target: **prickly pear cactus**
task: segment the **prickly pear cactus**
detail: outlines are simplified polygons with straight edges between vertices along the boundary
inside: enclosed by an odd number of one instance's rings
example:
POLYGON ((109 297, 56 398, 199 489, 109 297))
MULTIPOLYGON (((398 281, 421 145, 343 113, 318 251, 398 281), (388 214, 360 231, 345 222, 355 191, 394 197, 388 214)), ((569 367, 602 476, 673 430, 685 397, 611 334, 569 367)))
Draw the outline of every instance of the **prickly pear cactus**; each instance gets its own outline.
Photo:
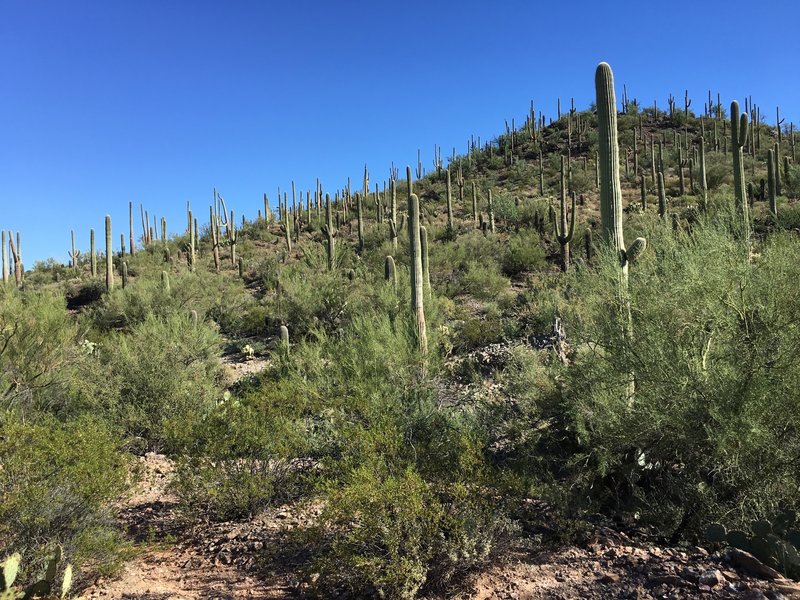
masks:
POLYGON ((728 530, 722 525, 718 523, 712 523, 707 526, 705 532, 706 539, 711 543, 728 545, 751 553, 758 559, 793 579, 800 579, 800 529, 798 525, 796 516, 792 511, 779 514, 773 521, 763 520, 756 520, 751 523, 749 533, 742 530, 728 530))

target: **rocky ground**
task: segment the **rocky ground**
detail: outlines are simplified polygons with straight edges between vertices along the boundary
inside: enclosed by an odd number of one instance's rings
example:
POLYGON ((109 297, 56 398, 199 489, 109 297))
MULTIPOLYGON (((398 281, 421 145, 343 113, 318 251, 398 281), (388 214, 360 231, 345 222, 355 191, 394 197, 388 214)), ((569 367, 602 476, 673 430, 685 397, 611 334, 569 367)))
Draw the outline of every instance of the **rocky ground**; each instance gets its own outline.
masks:
MULTIPOLYGON (((305 557, 286 541, 288 533, 313 521, 320 509, 316 506, 284 507, 271 510, 246 523, 224 523, 188 526, 181 520, 176 508, 177 502, 167 487, 174 465, 163 455, 149 454, 142 458, 143 477, 133 494, 119 505, 119 523, 139 545, 142 551, 125 566, 118 580, 99 580, 83 593, 86 599, 162 600, 303 598, 307 587, 296 575, 305 557)), ((552 547, 522 542, 497 556, 495 561, 463 584, 461 590, 443 596, 460 599, 595 599, 618 598, 641 599, 732 598, 751 600, 774 600, 800 598, 800 585, 786 580, 745 552, 735 551, 711 553, 699 547, 683 548, 663 547, 606 527, 597 527, 584 546, 552 547)))

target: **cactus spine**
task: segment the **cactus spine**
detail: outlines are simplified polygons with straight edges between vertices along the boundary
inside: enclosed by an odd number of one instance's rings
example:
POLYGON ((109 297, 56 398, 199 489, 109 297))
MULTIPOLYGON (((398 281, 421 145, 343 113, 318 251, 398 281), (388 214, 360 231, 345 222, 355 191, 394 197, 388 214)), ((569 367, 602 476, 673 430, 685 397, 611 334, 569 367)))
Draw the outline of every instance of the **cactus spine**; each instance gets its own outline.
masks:
POLYGON ((418 197, 412 193, 411 182, 411 169, 407 166, 408 194, 408 221, 410 264, 411 302, 415 317, 416 332, 419 351, 422 357, 427 356, 427 338, 424 308, 424 285, 423 268, 422 247, 420 227, 419 204, 418 197))
POLYGON ((107 291, 111 291, 114 285, 113 266, 112 228, 111 217, 106 214, 105 221, 106 261, 106 287, 107 291))

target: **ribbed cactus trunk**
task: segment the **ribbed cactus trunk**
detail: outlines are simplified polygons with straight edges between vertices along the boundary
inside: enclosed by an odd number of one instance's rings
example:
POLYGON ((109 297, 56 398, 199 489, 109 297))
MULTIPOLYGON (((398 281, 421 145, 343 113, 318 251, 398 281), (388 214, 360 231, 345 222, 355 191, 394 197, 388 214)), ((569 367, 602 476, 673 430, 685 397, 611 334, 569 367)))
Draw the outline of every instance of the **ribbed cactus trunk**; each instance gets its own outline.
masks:
POLYGON ((17 235, 17 243, 15 247, 13 232, 9 230, 9 250, 14 263, 14 271, 15 283, 18 288, 22 285, 23 277, 23 270, 20 247, 21 247, 19 233, 17 235))
POLYGON ((219 242, 218 223, 214 211, 213 205, 210 209, 210 233, 212 249, 212 254, 216 272, 219 273, 220 269, 219 242))
POLYGON ((782 185, 780 169, 781 158, 780 155, 780 145, 776 142, 774 145, 774 154, 773 158, 774 162, 775 184, 775 190, 776 196, 780 196, 782 193, 782 185))
POLYGON ((431 300, 432 294, 432 290, 430 280, 430 275, 429 248, 427 230, 425 226, 420 226, 420 231, 421 247, 423 267, 423 278, 424 280, 426 297, 431 300))
POLYGON ((560 206, 559 217, 551 216, 553 223, 555 236, 560 246, 560 267, 563 272, 567 272, 569 267, 570 257, 570 243, 574 235, 576 202, 574 192, 572 195, 572 201, 571 214, 567 215, 566 198, 566 187, 565 158, 562 154, 561 159, 560 182, 560 206))
POLYGON ((196 265, 196 241, 193 224, 193 215, 191 210, 188 210, 188 224, 189 246, 189 271, 194 273, 196 265))
POLYGON ((129 241, 130 245, 130 252, 131 256, 136 256, 135 235, 134 229, 133 210, 132 200, 129 204, 129 233, 130 237, 129 241))
MULTIPOLYGON (((613 74, 608 63, 600 63, 597 68, 595 80, 598 127, 598 154, 601 224, 604 240, 618 253, 623 253, 625 249, 622 219, 622 196, 619 167, 619 150, 617 134, 617 116, 613 74)), ((622 261, 622 277, 627 283, 628 266, 626 261, 622 261)))
MULTIPOLYGON (((630 303, 628 295, 628 265, 644 248, 647 242, 642 238, 638 238, 627 253, 624 240, 622 218, 622 197, 619 168, 619 155, 616 102, 613 75, 610 66, 606 63, 600 63, 597 68, 595 78, 598 131, 601 224, 605 241, 619 255, 620 267, 618 289, 620 300, 622 334, 625 342, 631 339, 633 330, 630 303)), ((633 402, 635 391, 635 381, 634 374, 630 372, 627 384, 627 398, 629 404, 633 402)))
MULTIPOLYGON (((411 187, 409 184, 408 209, 408 223, 410 263, 411 302, 414 314, 417 338, 420 355, 424 358, 427 354, 427 338, 424 308, 424 282, 422 248, 418 197, 411 192, 411 187)), ((407 180, 411 181, 410 167, 407 167, 407 180)))
POLYGON ((327 267, 329 271, 333 270, 335 262, 335 244, 333 222, 330 194, 326 194, 325 201, 325 211, 326 223, 322 226, 322 231, 326 238, 327 267))
POLYGON ((745 244, 749 245, 750 231, 749 208, 745 193, 745 180, 743 156, 748 134, 748 116, 746 112, 740 115, 739 102, 734 100, 731 104, 731 143, 733 166, 735 206, 741 218, 744 230, 742 235, 745 244))
POLYGON ((447 205, 448 225, 448 230, 452 231, 454 229, 453 216, 452 195, 452 191, 451 178, 450 167, 446 171, 446 197, 447 205))
POLYGON ((95 245, 95 233, 94 229, 90 229, 90 268, 92 277, 97 277, 97 259, 95 245))
POLYGON ((488 226, 491 233, 495 233, 495 221, 493 207, 493 198, 491 188, 488 191, 488 218, 489 224, 488 226))
POLYGON ((2 247, 1 253, 2 255, 2 280, 4 284, 8 283, 10 274, 8 262, 7 250, 6 243, 6 233, 4 229, 1 233, 2 241, 1 243, 2 247))
POLYGON ((472 187, 472 209, 474 225, 478 228, 478 222, 477 197, 477 184, 473 180, 472 187))
POLYGON ((126 261, 125 260, 122 264, 122 274, 121 279, 122 287, 124 290, 127 286, 128 282, 128 266, 126 261))
POLYGON ((363 211, 363 201, 361 195, 358 193, 356 193, 357 213, 357 222, 358 244, 358 251, 359 253, 363 252, 364 246, 364 234, 363 211))
POLYGON ((391 255, 387 255, 385 259, 384 270, 385 281, 391 284, 394 291, 396 292, 397 288, 397 281, 395 261, 391 255))
POLYGON ((767 179, 769 206, 770 212, 774 218, 777 217, 777 199, 775 170, 775 165, 773 149, 767 149, 767 179))
POLYGON ((664 218, 667 210, 666 197, 664 178, 663 173, 658 172, 657 176, 658 186, 658 206, 659 204, 658 212, 660 217, 664 218))
POLYGON ((700 167, 699 180, 701 191, 701 209, 706 211, 708 199, 708 189, 706 173, 705 146, 705 140, 701 136, 700 141, 700 167))
POLYGON ((107 291, 112 291, 114 284, 113 266, 112 227, 111 217, 106 214, 105 221, 106 263, 106 287, 107 291))

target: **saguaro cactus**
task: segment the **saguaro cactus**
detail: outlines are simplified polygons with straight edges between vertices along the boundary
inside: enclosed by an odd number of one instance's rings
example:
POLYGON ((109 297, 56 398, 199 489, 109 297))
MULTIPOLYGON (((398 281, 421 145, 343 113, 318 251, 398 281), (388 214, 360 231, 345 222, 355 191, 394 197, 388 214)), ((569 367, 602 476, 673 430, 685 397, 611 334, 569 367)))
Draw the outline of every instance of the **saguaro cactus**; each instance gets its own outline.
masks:
POLYGON ((92 278, 97 276, 97 259, 95 245, 95 234, 94 229, 90 229, 90 269, 92 278))
POLYGON ((126 261, 123 261, 122 266, 122 287, 124 290, 127 286, 128 282, 128 266, 126 261))
POLYGON ((495 223, 493 207, 493 200, 492 191, 490 188, 488 191, 488 216, 489 226, 488 224, 489 230, 493 233, 495 233, 495 223))
POLYGON ((432 290, 430 281, 429 256, 429 250, 427 230, 425 226, 420 226, 420 231, 421 247, 423 266, 423 277, 425 286, 425 290, 427 298, 430 299, 432 295, 432 290))
POLYGON ((105 220, 106 264, 106 287, 107 291, 111 291, 114 285, 113 266, 112 230, 111 216, 106 215, 105 220))
POLYGON ((329 271, 333 270, 335 262, 335 233, 333 223, 331 203, 330 195, 326 192, 325 203, 325 209, 326 223, 322 226, 321 230, 326 239, 327 267, 329 271))
POLYGON ((357 221, 358 243, 358 251, 359 253, 363 252, 364 246, 364 234, 363 211, 363 204, 361 195, 358 193, 356 193, 357 213, 357 221))
POLYGON ((664 218, 667 210, 665 186, 663 173, 659 171, 657 175, 658 183, 658 206, 659 204, 658 212, 660 217, 664 218))
MULTIPOLYGON (((2 248, 2 280, 4 284, 8 283, 10 273, 9 269, 7 253, 6 242, 6 233, 4 229, 1 233, 2 240, 1 244, 2 248)), ((74 235, 73 238, 74 241, 74 235)))
POLYGON ((769 206, 770 212, 775 219, 777 216, 777 193, 776 188, 775 165, 773 149, 767 149, 767 173, 769 206))
POLYGON ((449 231, 452 231, 454 228, 453 217, 452 194, 452 190, 451 179, 450 167, 446 171, 446 194, 447 208, 448 222, 447 226, 449 231))
MULTIPOLYGON (((613 76, 610 66, 603 62, 598 65, 595 76, 597 115, 600 181, 600 200, 601 224, 605 241, 618 254, 620 267, 618 288, 621 304, 622 335, 626 341, 632 337, 632 320, 628 292, 628 267, 646 247, 646 240, 638 237, 627 250, 624 241, 622 219, 622 196, 619 169, 619 154, 616 103, 613 76)), ((630 372, 627 387, 628 402, 632 403, 635 391, 635 381, 634 374, 630 372)))
MULTIPOLYGON (((411 192, 411 187, 409 184, 408 209, 408 221, 410 265, 411 302, 415 317, 417 340, 421 357, 427 356, 427 339, 424 306, 424 285, 422 247, 420 229, 419 202, 418 197, 411 192)), ((411 182, 411 174, 410 167, 407 167, 407 180, 411 182)))
POLYGON ((133 214, 133 206, 132 201, 129 204, 129 215, 130 251, 130 255, 135 256, 136 254, 135 239, 134 225, 133 214))
POLYGON ((474 180, 472 183, 472 209, 474 225, 478 228, 478 222, 477 197, 477 185, 474 180))
POLYGON ((749 243, 750 227, 748 205, 745 194, 745 181, 743 155, 749 132, 747 112, 740 114, 738 101, 734 100, 731 104, 731 142, 733 165, 735 205, 740 215, 744 229, 743 236, 745 243, 749 243))
POLYGON ((395 261, 391 255, 387 255, 385 259, 384 270, 384 274, 386 282, 391 284, 395 292, 397 288, 397 281, 395 261))
POLYGON ((701 191, 701 207, 704 211, 707 207, 708 189, 706 173, 705 146, 705 140, 701 136, 700 141, 700 168, 699 179, 701 191))
POLYGON ((554 229, 554 234, 560 245, 561 270, 565 273, 568 269, 570 258, 570 243, 573 237, 576 218, 576 198, 574 192, 572 195, 572 202, 570 214, 567 214, 566 201, 565 158, 562 154, 561 159, 561 168, 560 177, 561 181, 560 198, 560 209, 558 218, 554 215, 554 210, 552 206, 550 208, 554 229))

